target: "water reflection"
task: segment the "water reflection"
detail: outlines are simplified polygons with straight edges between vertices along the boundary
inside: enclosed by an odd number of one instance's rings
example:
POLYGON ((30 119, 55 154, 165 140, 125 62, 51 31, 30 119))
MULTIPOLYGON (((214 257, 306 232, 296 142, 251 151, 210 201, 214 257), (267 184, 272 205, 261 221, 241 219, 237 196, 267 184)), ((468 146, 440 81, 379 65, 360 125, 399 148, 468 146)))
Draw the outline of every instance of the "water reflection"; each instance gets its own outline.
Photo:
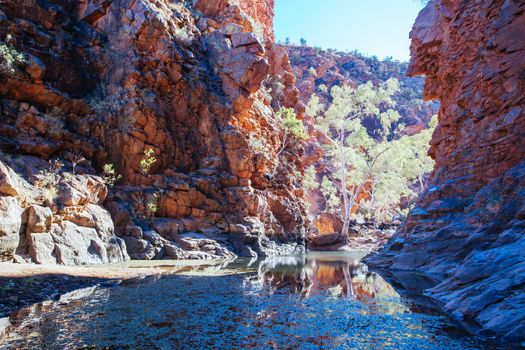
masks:
POLYGON ((46 302, 25 308, 11 315, 6 322, 0 319, 0 349, 71 349, 75 348, 148 349, 221 349, 242 348, 265 349, 269 348, 332 349, 473 349, 485 348, 478 340, 447 332, 452 325, 445 317, 411 312, 410 301, 401 297, 382 277, 368 269, 355 255, 322 254, 292 257, 276 257, 258 261, 239 261, 177 268, 178 275, 129 281, 118 287, 84 289, 64 296, 57 302, 46 302))
POLYGON ((324 253, 293 257, 270 257, 261 262, 258 269, 258 283, 265 286, 269 286, 271 290, 276 291, 283 289, 299 294, 305 297, 326 296, 356 299, 364 301, 381 298, 400 298, 399 294, 377 273, 369 271, 367 266, 351 255, 340 253, 324 253))

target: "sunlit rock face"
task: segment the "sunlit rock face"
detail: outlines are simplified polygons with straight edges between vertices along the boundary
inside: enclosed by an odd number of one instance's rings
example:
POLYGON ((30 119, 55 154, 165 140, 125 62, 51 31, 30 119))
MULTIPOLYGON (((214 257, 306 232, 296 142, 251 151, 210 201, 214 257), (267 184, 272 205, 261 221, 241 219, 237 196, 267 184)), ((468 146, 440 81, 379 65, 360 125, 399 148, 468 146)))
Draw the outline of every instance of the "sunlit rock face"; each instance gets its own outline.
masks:
MULTIPOLYGON (((0 8, 0 38, 11 35, 13 46, 27 55, 26 63, 18 65, 14 73, 2 76, 0 87, 0 145, 2 150, 16 158, 23 154, 39 159, 60 158, 65 164, 61 171, 71 172, 75 155, 87 159, 75 169, 82 174, 100 175, 105 164, 113 164, 121 179, 109 192, 103 206, 111 213, 115 233, 126 241, 132 257, 141 259, 230 257, 235 254, 249 256, 301 252, 306 220, 302 187, 301 145, 291 143, 278 162, 276 155, 281 146, 283 130, 274 112, 281 107, 295 107, 299 98, 285 51, 273 46, 273 4, 269 1, 253 6, 247 1, 112 1, 2 1, 0 8), (141 170, 144 151, 151 149, 156 160, 148 174, 141 170), (203 232, 199 238, 179 237, 196 231, 203 232), (258 149, 250 139, 261 139, 265 146, 258 149), (280 91, 269 88, 278 82, 280 91)), ((2 203, 1 212, 12 219, 0 241, 10 251, 17 244, 15 230, 18 223, 12 203, 2 203)))
POLYGON ((443 282, 429 292, 445 304, 445 309, 458 318, 474 319, 486 332, 501 334, 507 339, 525 340, 525 311, 524 302, 525 260, 523 254, 525 247, 525 146, 525 4, 521 1, 443 1, 434 0, 420 13, 412 32, 412 60, 409 74, 426 76, 425 94, 428 99, 440 99, 439 125, 433 137, 430 153, 437 162, 432 177, 433 186, 422 196, 404 228, 380 254, 369 259, 371 264, 391 267, 395 269, 415 269, 434 274, 443 282))
POLYGON ((102 205, 107 195, 107 188, 100 177, 89 175, 71 174, 67 180, 57 176, 55 188, 47 188, 39 185, 45 176, 37 171, 49 164, 41 159, 29 156, 21 156, 13 157, 4 155, 4 159, 0 163, 0 260, 10 261, 15 257, 18 262, 33 262, 41 264, 56 264, 71 265, 111 263, 129 260, 124 240, 115 236, 113 223, 110 214, 102 205))

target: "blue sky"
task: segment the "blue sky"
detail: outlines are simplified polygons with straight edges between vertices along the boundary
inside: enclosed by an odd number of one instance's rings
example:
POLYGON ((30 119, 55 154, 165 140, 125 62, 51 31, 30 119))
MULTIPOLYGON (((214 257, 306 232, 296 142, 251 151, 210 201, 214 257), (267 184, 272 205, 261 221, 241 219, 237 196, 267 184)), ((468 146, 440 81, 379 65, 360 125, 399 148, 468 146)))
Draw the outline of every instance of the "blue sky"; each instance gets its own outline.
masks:
POLYGON ((377 56, 381 58, 388 56, 404 61, 409 59, 409 47, 410 43, 408 36, 416 17, 422 6, 418 0, 276 0, 275 25, 277 40, 284 41, 288 36, 292 43, 299 43, 300 38, 305 38, 310 46, 319 46, 325 49, 332 48, 351 51, 357 49, 364 54, 377 56))

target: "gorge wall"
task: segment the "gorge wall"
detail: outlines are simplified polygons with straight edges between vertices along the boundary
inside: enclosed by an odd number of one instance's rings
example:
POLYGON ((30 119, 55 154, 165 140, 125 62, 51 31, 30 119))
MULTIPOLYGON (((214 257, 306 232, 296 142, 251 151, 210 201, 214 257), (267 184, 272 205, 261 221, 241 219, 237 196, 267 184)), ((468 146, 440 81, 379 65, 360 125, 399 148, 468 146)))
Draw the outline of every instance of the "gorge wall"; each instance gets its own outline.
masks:
POLYGON ((0 162, 0 257, 42 263, 80 264, 119 261, 132 257, 137 259, 229 257, 235 255, 251 256, 286 253, 302 250, 307 219, 303 203, 301 155, 303 151, 299 142, 289 142, 278 157, 284 131, 276 112, 281 107, 297 107, 298 93, 285 50, 273 45, 273 4, 270 0, 253 6, 252 1, 90 0, 31 0, 15 1, 5 0, 0 4, 0 36, 26 57, 12 72, 2 72, 0 88, 0 162), (104 167, 111 163, 121 179, 108 189, 100 177, 104 167), (148 172, 141 165, 150 149, 154 163, 148 172), (278 82, 281 90, 271 89, 278 82))
MULTIPOLYGON (((408 63, 387 58, 382 60, 374 56, 368 57, 357 52, 344 52, 333 50, 323 50, 319 48, 306 46, 285 45, 297 82, 296 84, 300 92, 300 99, 306 106, 314 94, 318 96, 325 105, 328 101, 329 93, 333 86, 356 86, 370 81, 376 84, 385 83, 388 79, 395 78, 400 82, 400 92, 393 97, 396 103, 394 109, 399 112, 402 118, 400 122, 405 125, 405 132, 409 134, 416 133, 422 130, 428 123, 437 110, 438 104, 433 101, 423 101, 422 92, 425 78, 419 76, 413 77, 407 76, 408 63)), ((371 130, 374 125, 370 125, 371 130)))
POLYGON ((369 263, 376 266, 405 270, 416 270, 434 275, 441 282, 427 293, 444 304, 444 308, 458 319, 473 320, 488 334, 498 334, 508 341, 525 339, 525 202, 525 2, 515 0, 477 1, 432 0, 420 14, 412 31, 412 59, 409 70, 410 75, 426 75, 425 95, 427 99, 440 99, 439 125, 434 134, 430 152, 437 163, 431 179, 432 187, 422 195, 404 227, 379 254, 369 258, 369 263))

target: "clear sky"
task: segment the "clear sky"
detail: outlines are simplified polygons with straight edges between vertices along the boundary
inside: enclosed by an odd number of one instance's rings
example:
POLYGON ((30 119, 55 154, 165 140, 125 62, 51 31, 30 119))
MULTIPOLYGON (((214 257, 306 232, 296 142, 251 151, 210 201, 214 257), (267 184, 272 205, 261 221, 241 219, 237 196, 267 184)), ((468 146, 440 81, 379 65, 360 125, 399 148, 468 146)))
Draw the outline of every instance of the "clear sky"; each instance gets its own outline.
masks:
POLYGON ((277 40, 284 41, 288 36, 292 43, 298 44, 301 38, 306 38, 308 45, 321 47, 325 49, 332 48, 344 51, 347 50, 352 51, 356 49, 367 55, 375 55, 381 58, 391 56, 402 61, 408 60, 410 43, 408 36, 417 15, 423 6, 419 0, 276 0, 275 28, 277 40))

